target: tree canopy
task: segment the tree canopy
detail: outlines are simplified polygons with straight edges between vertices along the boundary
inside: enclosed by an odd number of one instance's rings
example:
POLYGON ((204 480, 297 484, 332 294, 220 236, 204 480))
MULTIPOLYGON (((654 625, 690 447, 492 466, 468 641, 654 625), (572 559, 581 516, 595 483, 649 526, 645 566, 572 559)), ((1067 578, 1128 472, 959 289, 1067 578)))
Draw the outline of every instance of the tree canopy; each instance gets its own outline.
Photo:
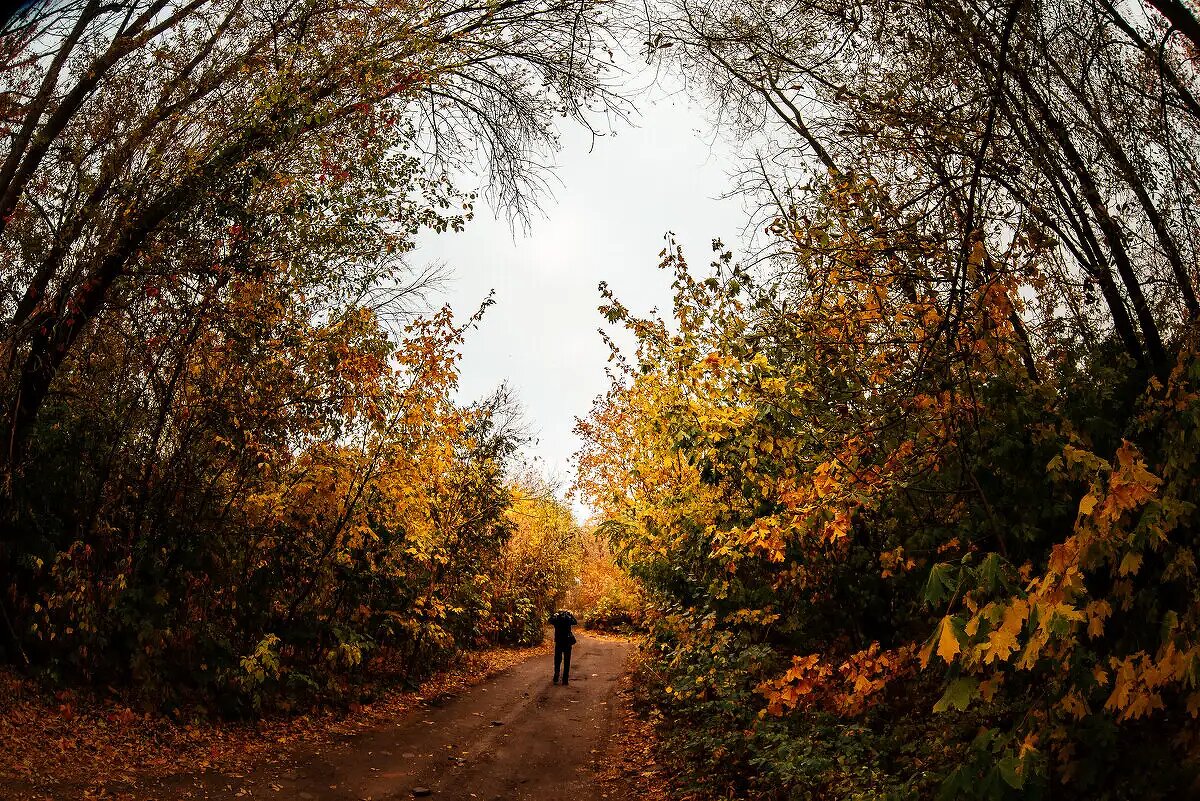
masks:
POLYGON ((1200 28, 1194 8, 1177 0, 803 0, 663 0, 634 7, 604 0, 129 0, 42 0, 0 20, 0 605, 4 659, 52 682, 123 686, 151 709, 190 708, 245 716, 367 694, 371 681, 427 675, 463 648, 538 642, 547 610, 570 600, 596 627, 643 626, 645 688, 679 794, 692 798, 1177 798, 1200 783, 1200 607, 1197 566, 1200 268, 1200 28), (714 240, 711 264, 697 270, 672 238, 659 257, 675 291, 670 312, 641 315, 600 284, 613 359, 610 389, 581 420, 576 490, 597 514, 585 527, 546 481, 515 466, 525 435, 515 394, 505 386, 475 403, 458 400, 460 348, 493 301, 464 316, 431 302, 444 275, 412 265, 418 236, 463 229, 482 200, 518 220, 536 210, 562 118, 587 126, 629 113, 617 52, 635 37, 650 65, 680 76, 745 156, 738 179, 756 234, 736 249, 714 240))

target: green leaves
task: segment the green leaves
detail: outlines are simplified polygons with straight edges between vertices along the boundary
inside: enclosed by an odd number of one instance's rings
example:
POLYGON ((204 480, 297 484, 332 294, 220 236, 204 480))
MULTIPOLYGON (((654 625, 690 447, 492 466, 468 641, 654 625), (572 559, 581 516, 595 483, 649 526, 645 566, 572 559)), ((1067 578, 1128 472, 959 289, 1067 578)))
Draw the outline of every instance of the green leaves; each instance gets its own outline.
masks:
POLYGON ((979 680, 973 677, 962 677, 952 681, 946 688, 940 699, 934 704, 933 709, 934 713, 941 713, 952 709, 960 711, 966 711, 971 701, 979 696, 979 680))
POLYGON ((1008 786, 1014 789, 1019 790, 1023 789, 1025 782, 1025 777, 1021 759, 1013 755, 1009 755, 1001 759, 997 764, 997 769, 1001 777, 1008 786))
POLYGON ((950 599, 955 593, 960 581, 960 568, 946 563, 937 563, 930 570, 924 589, 923 599, 930 605, 940 604, 950 599))

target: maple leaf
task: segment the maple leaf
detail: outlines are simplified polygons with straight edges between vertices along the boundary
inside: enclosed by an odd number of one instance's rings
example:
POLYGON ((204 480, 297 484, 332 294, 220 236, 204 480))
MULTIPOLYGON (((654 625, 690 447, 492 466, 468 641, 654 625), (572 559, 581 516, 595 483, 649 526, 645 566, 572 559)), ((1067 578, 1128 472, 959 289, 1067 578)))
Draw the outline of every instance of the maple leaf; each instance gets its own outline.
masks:
POLYGON ((932 710, 936 713, 944 712, 950 709, 964 711, 968 708, 970 701, 979 696, 979 681, 972 677, 964 677, 955 680, 949 684, 940 699, 935 704, 932 710))
POLYGON ((1132 552, 1128 552, 1122 559, 1117 572, 1122 576, 1129 575, 1136 575, 1141 567, 1143 557, 1140 553, 1132 552))
POLYGON ((961 644, 960 639, 965 639, 965 633, 959 634, 964 626, 958 616, 946 615, 939 623, 933 634, 919 654, 922 667, 926 667, 934 652, 948 663, 952 662, 955 656, 961 652, 961 644))
POLYGON ((1011 654, 1019 650, 1020 645, 1017 639, 1029 614, 1030 608, 1028 602, 1022 599, 1018 599, 1004 608, 1000 626, 988 633, 988 640, 985 647, 984 662, 989 663, 997 660, 1006 661, 1011 654))

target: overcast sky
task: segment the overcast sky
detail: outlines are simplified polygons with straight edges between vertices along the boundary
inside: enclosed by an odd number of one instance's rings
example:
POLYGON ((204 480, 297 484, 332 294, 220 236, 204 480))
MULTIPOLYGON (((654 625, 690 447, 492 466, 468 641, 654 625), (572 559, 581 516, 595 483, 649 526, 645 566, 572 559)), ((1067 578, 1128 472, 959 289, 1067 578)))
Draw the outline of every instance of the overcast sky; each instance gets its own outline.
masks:
POLYGON ((462 317, 472 312, 493 288, 497 302, 465 343, 459 400, 468 402, 488 394, 505 380, 516 390, 535 440, 527 449, 527 457, 539 461, 541 472, 570 484, 571 457, 580 445, 572 430, 576 416, 586 415, 594 397, 606 391, 607 350, 596 331, 600 325, 598 283, 606 280, 625 304, 638 313, 670 306, 670 275, 657 268, 666 232, 673 231, 695 269, 710 262, 713 237, 736 243, 745 220, 738 200, 717 198, 728 190, 735 161, 729 144, 714 140, 703 110, 678 92, 655 89, 638 100, 640 116, 632 126, 595 140, 582 128, 564 128, 553 197, 542 202, 545 219, 534 219, 529 233, 514 236, 507 220, 498 220, 484 207, 464 232, 425 236, 413 257, 417 263, 444 262, 454 274, 443 299, 462 317))

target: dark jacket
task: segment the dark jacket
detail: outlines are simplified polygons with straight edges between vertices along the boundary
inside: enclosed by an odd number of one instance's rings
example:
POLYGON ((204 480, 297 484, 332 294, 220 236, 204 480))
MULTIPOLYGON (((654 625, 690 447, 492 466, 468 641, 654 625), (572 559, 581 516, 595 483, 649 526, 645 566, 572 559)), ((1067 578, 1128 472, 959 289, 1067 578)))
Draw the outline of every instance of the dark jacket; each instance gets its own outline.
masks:
POLYGON ((560 610, 549 617, 549 622, 554 628, 554 640, 556 645, 571 645, 577 641, 571 631, 571 627, 579 622, 569 611, 564 610, 560 610))

